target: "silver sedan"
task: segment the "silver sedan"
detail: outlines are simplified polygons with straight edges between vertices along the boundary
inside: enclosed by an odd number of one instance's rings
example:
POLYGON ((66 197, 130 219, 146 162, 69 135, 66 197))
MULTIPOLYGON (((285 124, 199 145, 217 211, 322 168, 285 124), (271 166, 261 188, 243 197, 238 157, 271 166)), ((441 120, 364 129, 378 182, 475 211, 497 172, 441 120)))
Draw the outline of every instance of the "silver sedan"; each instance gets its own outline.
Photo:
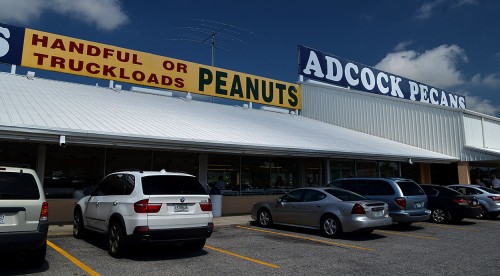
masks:
POLYGON ((274 224, 289 225, 321 230, 326 237, 334 238, 339 236, 345 232, 352 232, 357 231, 369 233, 375 229, 388 227, 392 224, 392 220, 388 214, 388 206, 385 202, 373 200, 369 200, 362 196, 353 192, 337 188, 325 187, 327 188, 300 188, 292 191, 273 201, 265 201, 256 203, 252 209, 251 216, 261 227, 268 227, 274 224))

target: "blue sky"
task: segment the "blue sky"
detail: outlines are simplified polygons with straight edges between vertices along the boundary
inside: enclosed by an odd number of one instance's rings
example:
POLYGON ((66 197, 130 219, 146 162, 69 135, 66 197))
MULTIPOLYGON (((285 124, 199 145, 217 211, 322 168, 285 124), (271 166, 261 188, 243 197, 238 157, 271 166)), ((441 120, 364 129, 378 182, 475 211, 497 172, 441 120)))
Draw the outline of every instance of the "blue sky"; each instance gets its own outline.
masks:
MULTIPOLYGON (((160 1, 144 0, 140 1, 108 0, 0 0, 0 22, 98 42, 204 64, 211 64, 210 32, 216 32, 215 66, 232 70, 290 82, 297 82, 297 48, 299 44, 428 84, 466 97, 468 109, 500 117, 500 15, 500 1, 494 0, 401 0, 289 1, 222 1, 168 0, 160 1)), ((97 81, 45 72, 36 72, 38 76, 93 83, 97 81)), ((0 70, 7 71, 8 67, 3 65, 0 70)))

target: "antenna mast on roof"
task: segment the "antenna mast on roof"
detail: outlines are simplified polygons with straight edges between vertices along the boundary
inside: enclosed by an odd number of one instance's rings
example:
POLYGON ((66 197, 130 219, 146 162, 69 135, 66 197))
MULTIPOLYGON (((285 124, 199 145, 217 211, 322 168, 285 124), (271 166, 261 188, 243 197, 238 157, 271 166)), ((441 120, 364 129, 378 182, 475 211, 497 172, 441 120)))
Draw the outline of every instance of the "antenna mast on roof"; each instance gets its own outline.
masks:
MULTIPOLYGON (((215 66, 215 61, 216 49, 220 49, 230 53, 231 51, 220 46, 220 44, 227 44, 234 42, 243 43, 243 39, 238 38, 249 34, 254 35, 254 33, 246 29, 225 23, 203 19, 191 19, 200 22, 199 26, 177 27, 175 28, 189 30, 191 32, 180 34, 181 38, 168 39, 170 40, 183 41, 198 42, 196 43, 210 44, 211 50, 211 66, 215 66)), ((211 96, 211 103, 215 99, 211 96)))

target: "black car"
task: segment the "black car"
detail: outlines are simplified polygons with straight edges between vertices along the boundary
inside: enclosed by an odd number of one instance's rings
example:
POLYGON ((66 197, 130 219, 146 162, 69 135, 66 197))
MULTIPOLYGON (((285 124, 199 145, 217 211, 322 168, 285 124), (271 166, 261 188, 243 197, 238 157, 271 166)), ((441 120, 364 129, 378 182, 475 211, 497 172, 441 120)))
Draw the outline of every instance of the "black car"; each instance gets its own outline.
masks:
POLYGON ((455 222, 460 221, 466 217, 473 218, 480 214, 481 208, 476 197, 464 195, 456 191, 446 187, 437 185, 432 185, 420 185, 426 194, 428 201, 428 207, 431 211, 431 215, 430 220, 437 223, 443 223, 451 221, 455 222))

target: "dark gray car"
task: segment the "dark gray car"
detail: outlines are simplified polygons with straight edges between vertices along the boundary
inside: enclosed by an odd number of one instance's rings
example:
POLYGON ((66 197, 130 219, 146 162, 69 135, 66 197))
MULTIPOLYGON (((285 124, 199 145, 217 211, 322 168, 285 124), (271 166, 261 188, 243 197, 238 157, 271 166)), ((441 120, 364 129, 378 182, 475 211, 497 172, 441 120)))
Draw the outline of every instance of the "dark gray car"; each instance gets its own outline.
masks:
POLYGON ((346 178, 342 179, 337 179, 328 185, 331 186, 349 190, 362 195, 370 199, 386 202, 389 206, 389 214, 395 222, 404 225, 409 225, 414 222, 424 221, 429 219, 431 212, 427 208, 427 197, 421 187, 411 179, 395 178, 346 178))

